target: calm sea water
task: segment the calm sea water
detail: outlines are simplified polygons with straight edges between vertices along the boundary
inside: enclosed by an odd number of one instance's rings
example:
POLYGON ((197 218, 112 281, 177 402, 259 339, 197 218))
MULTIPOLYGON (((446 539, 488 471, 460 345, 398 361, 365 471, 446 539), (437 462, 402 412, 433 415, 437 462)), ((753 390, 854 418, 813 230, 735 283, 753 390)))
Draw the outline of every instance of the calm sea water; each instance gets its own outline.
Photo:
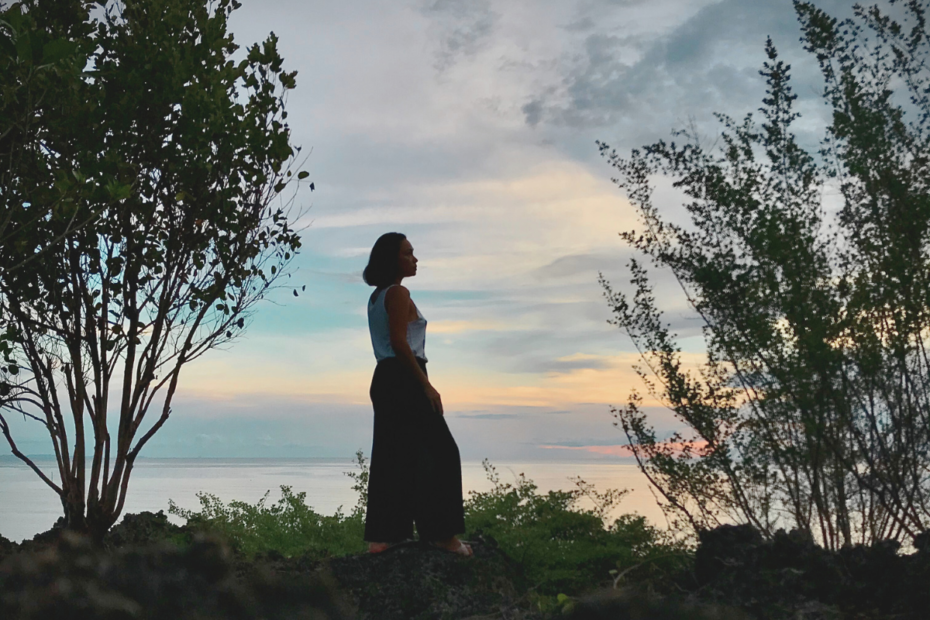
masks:
MULTIPOLYGON (((357 497, 351 488, 352 480, 344 474, 355 469, 354 462, 346 459, 139 459, 133 472, 124 513, 167 510, 170 499, 182 508, 197 509, 199 504, 196 494, 201 491, 210 493, 227 502, 234 499, 254 503, 270 490, 269 501, 280 498, 279 486, 290 486, 296 492, 306 492, 308 504, 321 514, 332 514, 341 505, 346 513, 355 505, 357 497)), ((629 487, 630 491, 615 513, 635 512, 645 516, 657 526, 665 523, 643 476, 633 464, 589 463, 531 463, 495 464, 502 482, 513 482, 517 474, 522 473, 535 482, 541 491, 575 488, 569 478, 580 476, 599 490, 629 487)), ((31 470, 17 461, 3 457, 0 461, 0 535, 17 542, 49 529, 62 512, 57 496, 31 470)), ((463 485, 465 492, 488 490, 491 486, 480 462, 463 462, 463 485)), ((56 470, 51 460, 37 462, 47 472, 56 470)), ((178 518, 171 517, 172 521, 182 523, 178 518)))

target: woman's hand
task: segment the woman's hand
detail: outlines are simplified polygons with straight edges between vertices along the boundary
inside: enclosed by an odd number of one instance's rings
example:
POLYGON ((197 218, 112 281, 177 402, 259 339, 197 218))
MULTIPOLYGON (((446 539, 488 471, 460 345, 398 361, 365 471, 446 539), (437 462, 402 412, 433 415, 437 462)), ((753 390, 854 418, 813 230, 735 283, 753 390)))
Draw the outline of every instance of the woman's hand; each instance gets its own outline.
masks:
POLYGON ((426 396, 430 403, 434 411, 443 416, 443 409, 440 394, 431 384, 427 383, 424 388, 426 396))

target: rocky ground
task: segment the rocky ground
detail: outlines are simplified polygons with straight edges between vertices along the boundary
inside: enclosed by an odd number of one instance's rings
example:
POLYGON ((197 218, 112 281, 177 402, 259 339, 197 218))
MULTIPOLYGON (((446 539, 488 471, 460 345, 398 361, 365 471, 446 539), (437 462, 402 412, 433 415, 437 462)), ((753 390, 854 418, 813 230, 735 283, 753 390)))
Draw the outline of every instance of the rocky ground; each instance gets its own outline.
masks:
POLYGON ((800 531, 788 532, 781 531, 767 541, 752 526, 721 526, 701 534, 693 571, 695 578, 693 593, 706 601, 724 602, 742 608, 761 620, 830 620, 834 619, 867 620, 924 620, 930 617, 930 531, 916 537, 914 553, 901 553, 898 542, 884 541, 869 546, 857 545, 846 547, 834 552, 821 548, 800 531))
POLYGON ((45 534, 18 546, 0 537, 0 619, 151 619, 191 620, 255 618, 384 619, 494 617, 504 620, 528 620, 542 616, 531 611, 515 583, 520 577, 512 562, 489 541, 474 540, 475 558, 466 559, 428 546, 409 544, 380 554, 343 557, 324 561, 269 555, 248 560, 234 555, 223 541, 171 525, 162 514, 130 515, 108 535, 103 549, 94 548, 86 539, 66 533, 45 534))
MULTIPOLYGON (((456 618, 512 620, 543 620, 517 564, 498 549, 493 540, 478 537, 472 542, 476 557, 467 559, 413 542, 382 553, 317 560, 307 557, 287 558, 275 554, 246 559, 233 553, 223 541, 170 524, 163 514, 128 515, 108 536, 102 548, 95 548, 84 538, 54 530, 18 545, 0 537, 0 619, 159 619, 182 620, 243 619, 399 619, 456 618)), ((638 589, 598 591, 562 606, 554 614, 580 620, 743 620, 926 619, 930 603, 930 534, 918 539, 916 553, 902 555, 892 543, 827 552, 797 533, 779 535, 766 542, 752 528, 728 526, 703 534, 693 568, 658 589, 664 596, 638 589)))
POLYGON ((289 618, 340 619, 353 617, 352 611, 323 574, 280 575, 263 567, 256 567, 245 580, 237 574, 235 561, 226 544, 208 537, 198 536, 188 545, 182 548, 167 542, 110 550, 93 548, 86 539, 65 533, 59 541, 44 548, 9 555, 0 566, 0 618, 37 620, 130 619, 216 619, 289 618))

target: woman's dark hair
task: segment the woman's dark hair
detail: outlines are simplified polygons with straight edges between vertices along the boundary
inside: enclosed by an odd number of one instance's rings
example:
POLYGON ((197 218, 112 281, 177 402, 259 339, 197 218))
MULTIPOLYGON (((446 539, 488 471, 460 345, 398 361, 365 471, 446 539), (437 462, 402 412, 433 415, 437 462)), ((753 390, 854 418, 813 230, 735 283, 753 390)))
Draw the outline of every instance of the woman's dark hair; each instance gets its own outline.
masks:
POLYGON ((363 272, 363 279, 367 284, 380 288, 388 286, 394 283, 397 276, 399 265, 398 261, 400 253, 400 248, 402 241, 407 238, 404 234, 395 232, 388 232, 379 237, 372 248, 368 264, 363 272))

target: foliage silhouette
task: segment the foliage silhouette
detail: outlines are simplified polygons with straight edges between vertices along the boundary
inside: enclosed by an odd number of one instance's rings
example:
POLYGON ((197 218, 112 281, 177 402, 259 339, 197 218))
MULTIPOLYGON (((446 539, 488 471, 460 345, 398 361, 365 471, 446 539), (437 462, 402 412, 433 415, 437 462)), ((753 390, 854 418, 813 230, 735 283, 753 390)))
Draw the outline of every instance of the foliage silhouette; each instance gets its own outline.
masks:
POLYGON ((689 555, 686 547, 647 523, 644 517, 627 513, 611 521, 610 515, 627 491, 609 490, 601 493, 580 478, 573 479, 576 489, 568 491, 551 491, 541 495, 536 485, 522 474, 518 475, 513 484, 502 482, 495 468, 485 459, 484 467, 492 487, 488 492, 471 492, 465 504, 467 534, 481 533, 493 537, 504 552, 521 566, 527 579, 537 594, 554 600, 540 599, 542 605, 564 602, 557 595, 575 595, 611 581, 611 577, 631 568, 624 576, 631 581, 644 581, 669 574, 680 567, 689 555), (584 507, 586 498, 591 507, 584 507))
MULTIPOLYGON (((307 175, 297 169, 284 107, 286 92, 295 87, 295 73, 284 71, 275 36, 250 47, 239 62, 231 59, 238 48, 227 28, 229 16, 239 5, 235 0, 130 0, 103 4, 79 1, 28 0, 0 10, 0 22, 27 24, 51 42, 64 41, 75 56, 53 77, 32 132, 10 131, 30 156, 5 159, 2 174, 17 192, 4 197, 6 213, 18 216, 36 209, 68 215, 43 217, 0 238, 0 264, 23 266, 0 270, 0 330, 7 362, 0 367, 0 429, 14 454, 29 465, 61 499, 68 527, 101 538, 122 512, 134 463, 144 446, 167 421, 183 367, 211 349, 234 340, 244 330, 256 304, 283 274, 300 246, 292 200, 282 199, 282 191, 307 175), (17 448, 11 424, 11 412, 46 428, 59 467, 50 478, 17 448), (22 264, 22 257, 40 255, 41 259, 22 264)), ((0 110, 16 109, 16 98, 33 87, 26 83, 19 91, 5 83, 0 110)))
POLYGON ((680 347, 658 307, 646 266, 638 260, 630 261, 632 296, 614 290, 601 278, 617 324, 631 336, 645 362, 638 369, 650 393, 672 410, 687 430, 661 439, 648 422, 642 396, 636 393, 614 413, 640 466, 661 494, 663 506, 676 522, 701 531, 726 522, 750 523, 769 538, 780 528, 801 529, 829 548, 888 539, 908 541, 930 526, 930 362, 926 348, 930 325, 930 194, 928 184, 930 97, 927 63, 930 48, 923 2, 888 2, 902 16, 895 22, 879 6, 855 8, 855 17, 840 23, 809 2, 794 2, 806 47, 817 58, 825 79, 824 100, 833 113, 819 153, 806 152, 791 130, 797 118, 788 67, 768 40, 761 125, 749 114, 741 122, 719 114, 723 129, 718 148, 703 148, 695 132, 678 132, 685 144, 659 142, 622 157, 602 143, 601 152, 620 173, 616 181, 639 212, 644 229, 620 235, 655 266, 671 270, 703 324, 706 361, 697 371, 685 368, 680 347), (687 225, 663 219, 652 200, 653 174, 668 176, 686 197, 687 225), (841 200, 838 210, 829 205, 831 195, 841 200))
POLYGON ((226 504, 214 495, 207 493, 197 493, 201 506, 199 511, 184 510, 171 501, 168 513, 185 519, 188 526, 197 529, 206 529, 223 535, 239 551, 250 558, 259 553, 277 552, 286 557, 309 555, 316 558, 362 553, 366 547, 363 541, 364 523, 360 514, 343 515, 340 510, 330 516, 320 515, 307 505, 305 492, 294 493, 289 486, 280 486, 282 498, 271 505, 267 503, 269 492, 255 504, 234 500, 226 504))
MULTIPOLYGON (((571 597, 603 584, 662 581, 691 563, 691 550, 649 524, 639 515, 623 515, 611 522, 610 515, 626 491, 609 490, 601 492, 579 478, 573 480, 577 488, 570 491, 551 491, 542 495, 535 484, 520 473, 513 484, 502 482, 495 468, 487 460, 483 464, 492 488, 484 492, 471 492, 465 503, 466 535, 492 539, 509 558, 514 561, 531 589, 535 603, 542 609, 564 609, 571 597)), ((268 506, 268 493, 254 505, 239 501, 224 502, 210 494, 199 492, 200 510, 184 510, 171 501, 169 513, 185 519, 189 527, 221 534, 238 550, 247 556, 276 552, 288 557, 333 557, 362 553, 366 547, 362 539, 364 531, 364 509, 367 485, 362 483, 369 467, 361 451, 356 454, 357 471, 349 473, 359 502, 348 516, 337 510, 333 516, 322 516, 306 505, 306 493, 294 493, 288 486, 281 487, 282 499, 268 506)))

